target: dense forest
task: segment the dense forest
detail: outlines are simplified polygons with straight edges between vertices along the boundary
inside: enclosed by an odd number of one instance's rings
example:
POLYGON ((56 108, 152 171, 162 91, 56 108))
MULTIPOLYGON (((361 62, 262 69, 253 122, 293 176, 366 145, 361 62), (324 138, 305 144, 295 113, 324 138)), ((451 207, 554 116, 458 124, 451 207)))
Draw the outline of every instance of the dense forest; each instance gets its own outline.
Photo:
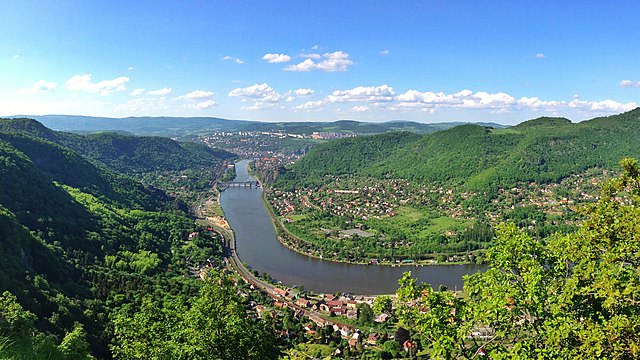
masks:
MULTIPOLYGON (((211 267, 222 262, 222 240, 217 234, 198 227, 190 216, 176 205, 176 199, 159 189, 142 183, 135 178, 149 169, 170 172, 177 169, 220 166, 231 154, 194 145, 182 145, 168 139, 128 137, 114 134, 103 134, 85 137, 53 131, 30 119, 0 120, 0 254, 0 290, 0 352, 3 358, 29 358, 74 359, 91 357, 107 358, 123 352, 119 346, 127 334, 115 324, 118 318, 150 301, 161 302, 182 296, 182 306, 205 311, 189 301, 203 291, 210 296, 227 296, 223 287, 214 284, 206 286, 190 273, 206 264, 211 267)), ((242 304, 230 297, 228 304, 242 304)), ((276 345, 266 342, 269 349, 276 345)))
MULTIPOLYGON (((248 304, 273 304, 263 295, 221 269, 224 262, 223 237, 194 223, 194 220, 168 189, 176 189, 175 175, 196 178, 205 171, 211 180, 233 155, 167 139, 132 137, 114 133, 83 136, 57 132, 29 119, 0 120, 0 357, 10 359, 220 359, 325 358, 332 357, 376 359, 417 356, 426 358, 473 358, 483 354, 495 358, 607 358, 632 359, 639 356, 638 202, 640 202, 640 170, 636 160, 626 158, 618 166, 613 157, 625 151, 637 157, 635 135, 640 113, 639 110, 574 125, 563 119, 537 119, 505 131, 466 125, 426 137, 405 132, 339 141, 343 154, 367 154, 354 158, 354 164, 338 155, 333 162, 323 161, 307 169, 306 157, 283 174, 279 186, 322 186, 326 174, 364 174, 388 181, 369 188, 373 192, 403 189, 403 184, 392 178, 401 173, 379 171, 390 164, 376 160, 391 155, 401 160, 418 145, 465 155, 460 135, 475 141, 488 141, 472 150, 486 166, 495 164, 495 174, 502 174, 501 166, 522 157, 528 149, 543 157, 533 168, 530 162, 504 176, 494 176, 492 171, 478 182, 477 170, 451 161, 452 176, 439 181, 456 181, 460 185, 475 188, 517 180, 556 182, 567 174, 597 165, 621 172, 621 176, 605 181, 598 201, 581 208, 585 220, 574 233, 532 236, 526 231, 527 219, 545 215, 525 207, 512 213, 515 224, 499 226, 486 255, 490 270, 467 277, 463 295, 417 284, 408 275, 400 279, 396 297, 378 297, 371 308, 358 303, 358 317, 353 323, 363 329, 373 326, 373 315, 388 314, 393 321, 375 328, 385 338, 376 346, 365 346, 364 339, 353 345, 332 327, 306 329, 310 319, 295 317, 291 309, 282 309, 280 318, 263 315, 261 319, 247 310, 248 304), (162 180, 158 188, 149 182, 159 176, 162 180), (305 180, 299 173, 305 171, 315 176, 305 180), (210 270, 204 281, 198 275, 204 270, 210 270), (503 154, 502 145, 514 151, 503 154)), ((318 147, 310 157, 329 156, 330 143, 318 147)), ((437 171, 413 179, 440 179, 437 171)), ((192 192, 206 186, 207 182, 193 184, 192 192)), ((424 165, 406 160, 415 169, 424 165)), ((179 185, 188 194, 186 182, 179 185)))
POLYGON ((514 222, 534 237, 543 238, 556 232, 571 233, 584 217, 577 211, 580 204, 595 201, 598 196, 597 185, 618 171, 617 161, 625 156, 640 157, 640 108, 626 113, 575 123, 563 118, 537 118, 503 130, 468 124, 426 135, 399 132, 337 140, 318 145, 293 165, 279 168, 267 197, 282 225, 280 239, 289 247, 310 255, 349 262, 448 261, 481 261, 500 221, 514 222))
POLYGON ((626 113, 574 123, 562 118, 540 118, 524 122, 514 127, 499 129, 469 124, 421 136, 410 133, 401 134, 393 133, 334 141, 317 146, 280 176, 275 186, 283 188, 302 186, 313 186, 329 182, 332 175, 351 174, 381 178, 400 178, 426 183, 453 184, 476 190, 489 191, 499 186, 506 187, 512 186, 521 181, 533 181, 543 183, 556 182, 568 176, 594 167, 613 168, 623 156, 640 156, 640 148, 636 140, 640 135, 640 108, 626 113))

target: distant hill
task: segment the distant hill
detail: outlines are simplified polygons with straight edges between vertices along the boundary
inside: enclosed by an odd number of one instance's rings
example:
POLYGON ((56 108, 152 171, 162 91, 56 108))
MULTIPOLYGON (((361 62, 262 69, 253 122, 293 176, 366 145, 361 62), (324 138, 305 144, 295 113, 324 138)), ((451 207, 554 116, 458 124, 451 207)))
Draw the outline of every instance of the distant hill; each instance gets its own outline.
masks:
MULTIPOLYGON (((214 257, 218 244, 210 241, 201 246, 195 244, 185 247, 186 236, 197 229, 193 219, 179 208, 174 199, 159 189, 141 184, 130 176, 144 171, 178 169, 219 164, 221 160, 234 155, 195 144, 182 144, 166 138, 128 136, 112 133, 85 136, 54 131, 31 119, 0 119, 0 293, 8 291, 15 295, 20 306, 32 313, 34 330, 22 335, 0 334, 0 350, 4 351, 16 341, 16 348, 21 349, 22 341, 58 344, 80 322, 87 333, 80 338, 87 341, 97 358, 111 358, 108 346, 110 342, 109 319, 124 303, 133 303, 145 295, 171 293, 193 294, 196 285, 188 285, 186 259, 198 256, 203 259, 214 257)), ((27 348, 25 358, 61 358, 35 354, 27 348)), ((11 329, 13 320, 6 321, 4 307, 0 321, 11 329)))
POLYGON ((236 156, 223 150, 212 149, 204 145, 191 143, 182 143, 163 137, 141 137, 112 132, 105 132, 90 134, 86 136, 51 130, 39 122, 32 119, 21 118, 13 119, 0 119, 0 132, 7 134, 18 134, 40 138, 71 149, 80 154, 105 165, 114 171, 126 173, 140 173, 161 170, 182 170, 188 168, 194 168, 212 166, 222 161, 236 156))
POLYGON ((394 133, 340 140, 319 145, 293 165, 279 180, 278 186, 324 183, 329 175, 352 174, 379 177, 393 177, 409 179, 420 182, 435 182, 466 186, 472 188, 481 189, 493 184, 509 185, 519 181, 553 182, 575 173, 594 167, 614 168, 623 156, 640 157, 640 108, 626 113, 574 123, 562 118, 541 118, 528 121, 512 128, 500 129, 470 124, 462 125, 446 130, 424 135, 394 133))
MULTIPOLYGON (((314 132, 339 132, 363 134, 375 134, 393 131, 409 131, 417 133, 430 133, 466 123, 462 122, 434 123, 430 124, 399 120, 381 123, 373 123, 350 120, 343 120, 331 122, 264 122, 240 120, 231 120, 209 117, 139 117, 117 118, 61 115, 45 115, 43 116, 16 116, 12 118, 33 118, 50 128, 58 130, 85 134, 89 133, 111 131, 128 132, 138 135, 149 135, 175 137, 225 131, 225 132, 248 131, 265 131, 269 132, 282 131, 288 133, 309 135, 314 132)), ((491 123, 478 123, 497 128, 503 128, 507 126, 491 123)))

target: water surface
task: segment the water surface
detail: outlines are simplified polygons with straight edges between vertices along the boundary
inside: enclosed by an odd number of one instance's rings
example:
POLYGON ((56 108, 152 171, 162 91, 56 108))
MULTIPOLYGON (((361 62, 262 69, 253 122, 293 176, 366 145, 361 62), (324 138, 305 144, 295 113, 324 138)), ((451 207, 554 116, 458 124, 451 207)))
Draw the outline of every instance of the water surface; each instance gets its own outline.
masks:
MULTIPOLYGON (((282 281, 285 285, 303 285, 305 289, 323 293, 345 292, 356 294, 390 294, 396 292, 398 280, 406 270, 420 281, 437 286, 442 284, 453 290, 463 288, 462 276, 483 269, 487 266, 469 265, 396 266, 375 266, 339 263, 312 258, 288 249, 277 240, 275 231, 261 198, 261 189, 237 188, 229 188, 221 194, 221 205, 228 221, 236 236, 236 250, 240 259, 258 272, 267 272, 275 279, 282 281)), ((248 160, 242 160, 236 164, 237 182, 256 180, 247 173, 248 160)))

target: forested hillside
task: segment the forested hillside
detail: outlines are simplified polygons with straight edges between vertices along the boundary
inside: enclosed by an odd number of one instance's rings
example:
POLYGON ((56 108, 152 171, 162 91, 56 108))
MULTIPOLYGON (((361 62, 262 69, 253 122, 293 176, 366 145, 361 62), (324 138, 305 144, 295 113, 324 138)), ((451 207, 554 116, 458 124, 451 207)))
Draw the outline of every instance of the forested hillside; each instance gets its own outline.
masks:
POLYGON ((276 186, 283 187, 298 184, 308 184, 328 181, 326 176, 349 173, 364 176, 400 178, 423 182, 451 183, 457 185, 464 185, 472 189, 483 190, 492 185, 512 185, 519 181, 551 182, 595 166, 611 168, 625 155, 640 156, 640 147, 636 140, 640 135, 640 108, 623 114, 574 123, 566 119, 548 118, 535 119, 507 129, 496 129, 474 125, 465 125, 423 136, 402 135, 391 133, 377 136, 340 140, 319 145, 292 166, 279 180, 276 186))
MULTIPOLYGON (((138 309, 145 302, 161 306, 165 298, 180 298, 181 305, 201 314, 216 310, 202 308, 192 299, 207 287, 193 276, 192 272, 222 263, 222 244, 220 236, 197 226, 189 214, 177 209, 173 198, 160 189, 143 185, 130 176, 149 169, 161 169, 167 173, 176 168, 191 170, 199 166, 219 166, 228 153, 212 151, 193 145, 181 145, 168 139, 125 137, 113 134, 84 137, 51 131, 33 120, 0 120, 0 273, 0 357, 19 359, 35 358, 68 359, 90 358, 90 353, 100 358, 112 358, 110 347, 121 345, 125 335, 113 327, 112 319, 138 309), (80 154, 73 149, 85 147, 80 154)), ((276 345, 267 334, 264 351, 273 351, 276 345)), ((226 290, 213 285, 208 296, 223 296, 217 292, 226 290)), ((237 299, 229 298, 227 304, 240 304, 237 299)), ((237 322, 247 317, 238 315, 237 322)))
POLYGON ((0 119, 0 133, 16 133, 38 137, 72 149, 79 154, 102 163, 116 171, 136 174, 153 171, 180 170, 198 168, 217 165, 221 160, 230 159, 235 156, 225 151, 213 149, 199 144, 191 143, 180 143, 167 138, 159 137, 143 137, 129 136, 113 132, 100 133, 83 136, 75 134, 54 131, 45 127, 40 123, 31 119, 20 118, 16 119, 0 119))
POLYGON ((282 225, 281 240, 288 246, 306 254, 350 262, 447 261, 481 261, 498 224, 503 221, 512 221, 533 236, 542 238, 557 232, 572 232, 582 219, 579 211, 580 205, 594 201, 598 196, 597 185, 615 174, 618 160, 626 156, 640 157, 640 108, 623 114, 576 123, 563 118, 537 118, 510 128, 500 129, 468 124, 426 135, 401 132, 338 140, 318 145, 294 164, 279 169, 268 198, 282 225))

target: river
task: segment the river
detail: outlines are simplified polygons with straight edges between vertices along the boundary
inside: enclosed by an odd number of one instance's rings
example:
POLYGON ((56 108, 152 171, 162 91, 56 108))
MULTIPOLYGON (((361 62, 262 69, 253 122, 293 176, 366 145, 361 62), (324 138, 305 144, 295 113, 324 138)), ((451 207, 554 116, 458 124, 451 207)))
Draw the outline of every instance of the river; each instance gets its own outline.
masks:
MULTIPOLYGON (((305 289, 323 293, 343 292, 354 294, 390 294, 396 292, 398 280, 406 270, 420 281, 436 286, 442 284, 452 290, 461 289, 463 284, 462 276, 483 269, 487 266, 471 265, 388 266, 377 266, 339 263, 313 258, 300 254, 285 247, 277 240, 275 231, 261 198, 261 189, 231 187, 222 192, 220 202, 230 226, 234 230, 236 241, 236 250, 240 260, 261 273, 267 272, 275 279, 282 281, 286 285, 303 285, 305 289)), ((242 160, 236 164, 236 182, 256 180, 248 174, 247 167, 251 160, 242 160)))

